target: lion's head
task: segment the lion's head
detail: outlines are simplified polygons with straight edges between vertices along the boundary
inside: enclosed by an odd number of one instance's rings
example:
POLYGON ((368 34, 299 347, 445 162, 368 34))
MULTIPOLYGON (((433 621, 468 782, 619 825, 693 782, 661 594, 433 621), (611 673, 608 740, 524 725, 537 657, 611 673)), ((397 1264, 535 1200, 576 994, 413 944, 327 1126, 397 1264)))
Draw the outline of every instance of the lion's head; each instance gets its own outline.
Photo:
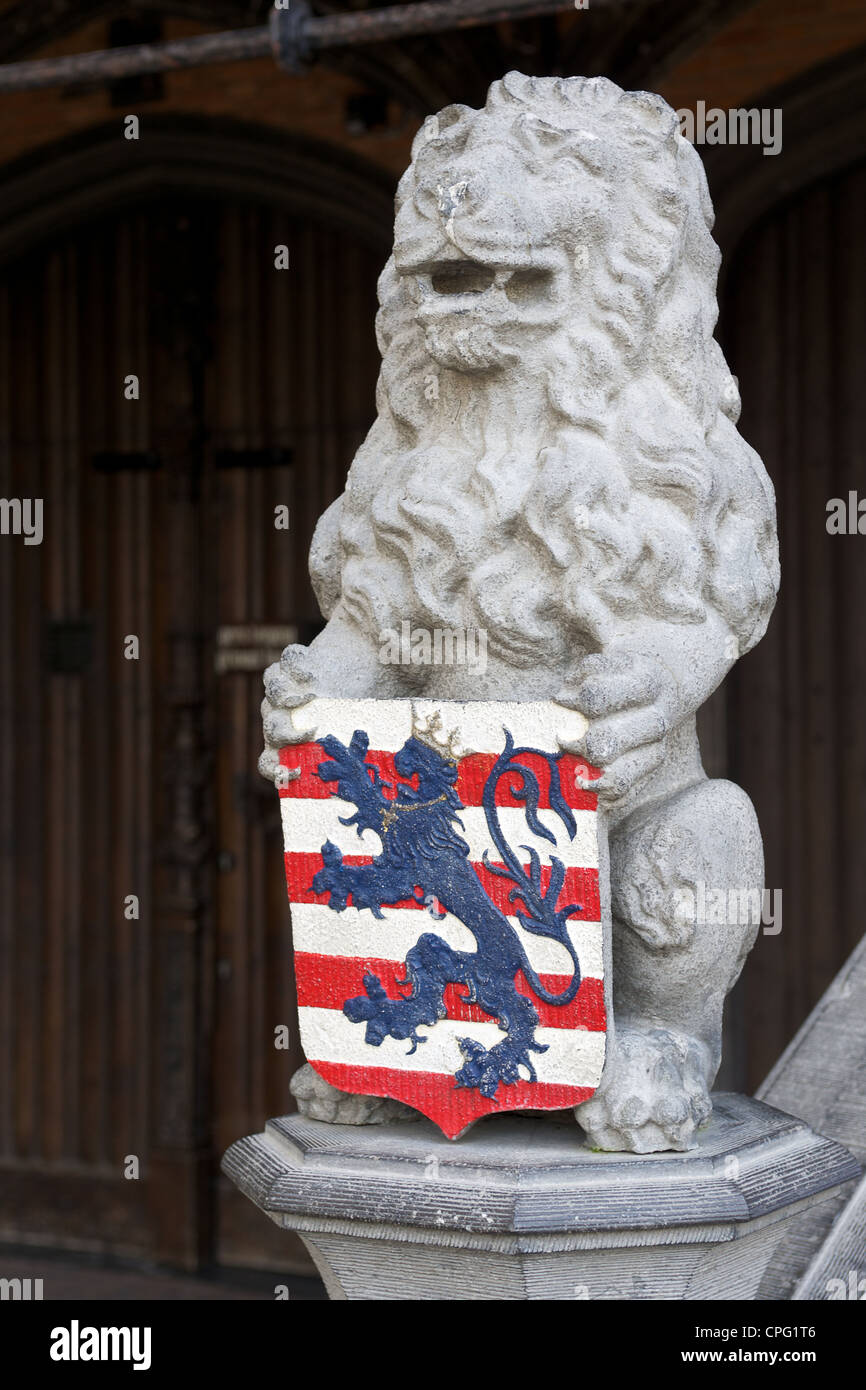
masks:
POLYGON ((529 78, 513 72, 492 86, 482 111, 454 105, 424 123, 398 191, 394 252, 380 279, 378 419, 354 461, 339 512, 339 534, 313 543, 313 576, 330 609, 339 590, 347 610, 372 630, 398 626, 400 621, 487 629, 489 647, 517 666, 563 663, 580 651, 603 649, 619 618, 649 613, 676 623, 703 622, 710 604, 723 614, 744 651, 763 635, 779 579, 772 489, 756 453, 738 436, 738 390, 714 338, 719 253, 711 235, 712 213, 701 160, 680 132, 675 112, 657 95, 624 92, 604 78, 529 78), (340 573, 338 586, 321 574, 323 556, 340 573))

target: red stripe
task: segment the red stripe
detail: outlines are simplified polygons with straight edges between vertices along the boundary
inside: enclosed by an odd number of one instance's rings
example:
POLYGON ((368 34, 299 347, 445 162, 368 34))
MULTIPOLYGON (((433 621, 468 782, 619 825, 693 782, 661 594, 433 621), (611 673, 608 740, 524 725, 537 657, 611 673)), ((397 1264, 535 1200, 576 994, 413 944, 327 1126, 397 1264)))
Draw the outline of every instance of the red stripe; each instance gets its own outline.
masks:
MULTIPOLYGON (((320 743, 312 742, 283 748, 280 752, 280 762, 288 768, 299 769, 301 775, 280 789, 280 795, 294 799, 326 799, 335 793, 336 784, 323 781, 317 774, 319 764, 328 759, 320 743)), ((594 780, 601 776, 600 771, 571 754, 561 754, 558 760, 560 787, 564 801, 573 809, 597 810, 597 794, 579 789, 575 782, 576 774, 594 780)), ((497 754, 472 754, 460 761, 456 790, 465 807, 480 806, 486 781, 497 759, 497 754)), ((384 781, 391 784, 390 789, 382 789, 386 799, 395 799, 401 786, 415 785, 397 776, 392 752, 369 750, 365 760, 377 769, 384 781)), ((539 807, 550 809, 550 776, 547 760, 541 754, 522 754, 518 762, 535 773, 539 786, 539 807)), ((495 800, 497 805, 519 807, 525 804, 513 794, 520 789, 522 779, 515 773, 499 780, 495 800)))
MULTIPOLYGON (((600 921, 600 905, 598 870, 586 867, 568 867, 565 872, 565 878, 556 906, 563 907, 571 903, 581 905, 584 910, 574 916, 582 921, 600 921)), ((285 859, 288 894, 291 902, 327 904, 328 894, 315 894, 312 887, 313 877, 323 866, 322 854, 286 852, 285 859)), ((507 915, 514 915, 518 898, 510 903, 507 898, 514 886, 512 880, 499 877, 483 865, 473 862, 472 866, 491 900, 507 915)), ((345 855, 342 861, 344 865, 370 865, 373 857, 345 855)), ((424 909, 425 905, 413 898, 389 905, 395 907, 424 909)), ((542 889, 546 891, 550 880, 550 866, 542 865, 540 876, 542 889)))
MULTIPOLYGON (((564 1110, 584 1102, 594 1094, 595 1088, 525 1081, 499 1086, 496 1099, 488 1100, 474 1090, 457 1088, 450 1075, 373 1067, 360 1067, 318 1061, 310 1057, 314 1069, 329 1083, 348 1093, 384 1096, 399 1100, 428 1115, 450 1139, 457 1138, 472 1122, 485 1115, 523 1109, 564 1110)), ((579 1136, 575 1126, 575 1148, 579 1143, 579 1136)))
MULTIPOLYGON (((574 916, 581 921, 600 921, 599 879, 597 870, 586 867, 570 867, 565 870, 564 882, 556 904, 557 909, 573 903, 581 906, 583 910, 574 916)), ((509 902, 509 895, 514 887, 512 880, 497 876, 482 864, 472 863, 473 867, 489 897, 506 915, 514 915, 519 899, 509 902)), ((546 893, 550 880, 550 865, 542 865, 540 871, 541 888, 546 893)))
MULTIPOLYGON (((579 767, 581 776, 596 780, 602 773, 571 754, 561 754, 558 759, 558 769, 561 793, 565 802, 573 809, 597 810, 597 795, 577 788, 575 777, 579 767)), ((458 794, 464 806, 481 806, 485 784, 497 759, 497 754, 472 754, 460 761, 457 788, 458 794)), ((539 788, 539 807, 550 809, 550 774, 548 761, 542 754, 521 754, 517 763, 535 773, 539 788)), ((519 807, 525 803, 513 793, 521 790, 523 779, 515 772, 498 780, 495 796, 496 806, 519 807)))
MULTIPOLYGON (((342 957, 303 952, 295 952, 295 967, 298 1006, 341 1010, 346 1000, 365 994, 364 975, 371 972, 379 978, 390 999, 404 998, 410 991, 410 986, 399 987, 398 982, 406 977, 403 963, 373 957, 342 957)), ((518 991, 532 1000, 538 1013, 540 1027, 605 1031, 604 982, 595 978, 584 979, 574 1000, 566 1005, 551 1005, 538 1000, 521 972, 516 981, 518 991)), ((452 984, 447 987, 444 996, 448 1019, 465 1022, 486 1022, 492 1017, 475 1004, 468 1004, 464 997, 464 987, 452 984)), ((569 975, 540 975, 542 985, 551 993, 564 993, 570 982, 569 975)))
MULTIPOLYGON (((325 781, 316 774, 321 762, 330 760, 320 743, 313 742, 297 745, 291 745, 280 750, 280 763, 291 769, 300 769, 301 775, 280 789, 280 797, 312 799, 328 799, 336 793, 336 783, 325 781)), ((376 767, 384 780, 392 784, 391 789, 383 789, 383 795, 388 799, 395 799, 398 793, 398 785, 408 785, 398 775, 393 763, 394 753, 370 750, 366 757, 366 761, 376 767)))

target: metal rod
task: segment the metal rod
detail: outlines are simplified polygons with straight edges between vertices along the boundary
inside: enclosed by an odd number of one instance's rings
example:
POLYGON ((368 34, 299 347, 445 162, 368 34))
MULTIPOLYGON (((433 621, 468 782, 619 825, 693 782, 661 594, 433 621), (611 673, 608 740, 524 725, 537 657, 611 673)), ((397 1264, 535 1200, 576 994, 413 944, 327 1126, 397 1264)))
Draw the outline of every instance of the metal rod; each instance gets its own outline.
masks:
POLYGON ((575 8, 574 0, 418 0, 414 3, 361 12, 355 12, 318 18, 309 22, 306 41, 315 49, 346 44, 392 40, 398 38, 440 32, 447 29, 460 29, 550 14, 575 8))
MULTIPOLYGON (((152 44, 144 44, 63 57, 0 65, 0 93, 111 82, 129 77, 221 63, 256 59, 274 54, 274 35, 269 25, 152 44)), ((308 52, 360 43, 379 42, 555 13, 575 8, 574 0, 419 0, 415 3, 361 12, 303 18, 298 26, 299 46, 308 52)), ((274 12, 277 19, 291 11, 274 12)))
POLYGON ((133 46, 0 66, 0 92, 35 90, 59 86, 67 87, 115 81, 122 78, 231 61, 239 61, 271 55, 270 36, 267 27, 199 36, 189 39, 133 46))

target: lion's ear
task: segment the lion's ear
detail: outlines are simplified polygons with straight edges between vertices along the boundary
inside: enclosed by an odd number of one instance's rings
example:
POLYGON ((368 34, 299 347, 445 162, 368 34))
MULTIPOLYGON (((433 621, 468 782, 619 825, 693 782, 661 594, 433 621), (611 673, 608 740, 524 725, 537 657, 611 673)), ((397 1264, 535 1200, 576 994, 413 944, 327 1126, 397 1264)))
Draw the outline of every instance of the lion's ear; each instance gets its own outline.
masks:
POLYGON ((466 125, 466 119, 478 115, 473 109, 463 104, 454 103, 435 115, 428 116, 414 138, 411 153, 412 163, 406 173, 412 173, 412 167, 420 154, 432 143, 459 140, 465 135, 459 128, 466 125))
MULTIPOLYGON (((411 158, 413 162, 424 147, 439 135, 439 120, 437 115, 429 115, 415 135, 411 149, 411 158)), ((410 166, 403 175, 404 180, 413 173, 410 166)))
POLYGON ((570 163, 572 177, 588 171, 596 177, 602 173, 601 150, 602 142, 595 133, 587 129, 562 129, 534 114, 528 113, 517 119, 514 126, 515 136, 526 151, 537 157, 541 166, 546 169, 555 159, 558 171, 563 173, 566 162, 570 163))
POLYGON ((628 111, 629 115, 646 130, 665 141, 674 149, 677 144, 677 138, 680 133, 680 127, 678 115, 660 95, 646 91, 624 92, 618 105, 628 111))
POLYGON ((515 133, 524 145, 530 149, 545 152, 561 147, 566 137, 565 132, 534 113, 526 113, 518 118, 514 125, 515 133))

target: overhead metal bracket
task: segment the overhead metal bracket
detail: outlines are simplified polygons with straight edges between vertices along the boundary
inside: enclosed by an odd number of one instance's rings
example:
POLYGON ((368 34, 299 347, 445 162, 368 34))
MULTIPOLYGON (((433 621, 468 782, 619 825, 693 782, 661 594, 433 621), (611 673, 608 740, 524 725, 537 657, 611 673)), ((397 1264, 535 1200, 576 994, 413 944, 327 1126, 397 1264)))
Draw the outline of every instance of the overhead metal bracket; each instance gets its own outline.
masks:
POLYGON ((269 17, 269 25, 273 55, 278 65, 286 71, 295 75, 305 70, 312 62, 313 50, 309 35, 309 23, 312 18, 312 10, 308 0, 291 0, 289 8, 281 8, 274 4, 269 17))
MULTIPOLYGON (((574 0, 426 0, 363 11, 315 16, 307 0, 291 0, 288 8, 273 6, 268 25, 169 41, 31 61, 0 65, 0 93, 115 82, 119 79, 228 62, 238 62, 272 55, 283 69, 294 74, 302 72, 319 52, 335 47, 396 40, 575 10, 574 0)), ((591 0, 596 8, 623 0, 591 0)))

